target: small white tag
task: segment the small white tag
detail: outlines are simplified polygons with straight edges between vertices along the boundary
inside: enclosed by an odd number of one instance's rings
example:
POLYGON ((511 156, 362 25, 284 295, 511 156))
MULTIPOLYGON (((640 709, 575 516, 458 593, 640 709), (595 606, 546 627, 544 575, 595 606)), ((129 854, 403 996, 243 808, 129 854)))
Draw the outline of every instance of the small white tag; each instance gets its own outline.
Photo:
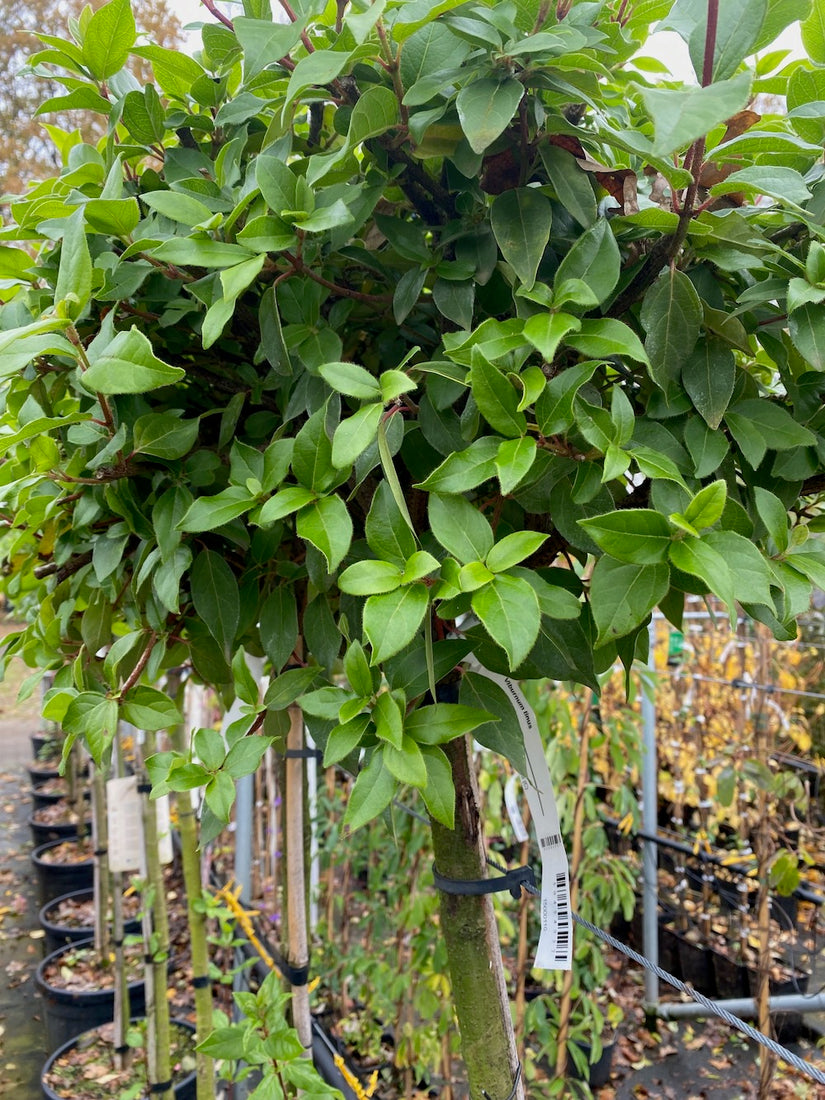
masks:
POLYGON ((515 840, 519 843, 525 843, 529 838, 529 834, 524 824, 523 817, 519 808, 516 788, 520 778, 517 773, 513 773, 507 780, 504 793, 505 805, 512 828, 515 840))
POLYGON ((530 809, 542 859, 541 908, 541 932, 534 964, 537 968, 570 970, 572 965, 572 920, 570 898, 568 861, 561 835, 557 808, 551 780, 534 713, 516 682, 508 677, 491 672, 470 656, 466 661, 473 670, 487 677, 500 686, 511 699, 523 733, 527 763, 527 775, 521 777, 523 789, 530 809))
POLYGON ((141 798, 137 790, 137 778, 133 776, 114 778, 107 781, 108 852, 110 869, 114 872, 140 871, 141 866, 141 854, 143 850, 143 828, 141 806, 141 798))
POLYGON ((173 860, 173 845, 170 818, 169 795, 163 795, 154 801, 156 816, 159 859, 161 864, 170 864, 173 860))

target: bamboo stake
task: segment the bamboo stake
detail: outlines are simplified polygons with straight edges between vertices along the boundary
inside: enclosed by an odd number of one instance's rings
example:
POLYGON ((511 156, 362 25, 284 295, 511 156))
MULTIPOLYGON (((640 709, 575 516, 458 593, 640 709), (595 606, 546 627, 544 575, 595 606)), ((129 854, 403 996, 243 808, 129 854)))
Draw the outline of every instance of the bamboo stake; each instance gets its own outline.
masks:
MULTIPOLYGON (((288 939, 288 960, 292 966, 298 968, 308 966, 309 958, 307 924, 305 852, 304 829, 304 761, 301 757, 288 756, 285 762, 286 781, 284 822, 285 826, 288 939)), ((293 986, 292 997, 293 1025, 307 1054, 311 1053, 312 1038, 308 986, 293 986)), ((287 737, 287 752, 300 752, 304 746, 303 714, 299 707, 290 707, 290 728, 287 737)))
MULTIPOLYGON (((579 888, 578 873, 581 862, 583 850, 582 838, 584 818, 584 796, 589 777, 589 765, 590 719, 593 699, 589 697, 581 720, 580 731, 580 749, 570 864, 570 896, 571 908, 573 912, 577 911, 579 888)), ((557 1039, 556 1073, 558 1077, 565 1077, 567 1067, 567 1049, 572 1001, 573 969, 565 972, 563 981, 560 1008, 560 1021, 557 1039)))
MULTIPOLYGON (((126 1043, 126 1039, 130 1015, 130 1005, 124 945, 123 876, 122 871, 111 874, 112 896, 112 922, 115 970, 113 1019, 114 1035, 114 1065, 116 1070, 121 1071, 127 1067, 131 1059, 131 1050, 126 1043)), ((122 744, 119 730, 114 742, 114 772, 117 777, 123 776, 122 744)))

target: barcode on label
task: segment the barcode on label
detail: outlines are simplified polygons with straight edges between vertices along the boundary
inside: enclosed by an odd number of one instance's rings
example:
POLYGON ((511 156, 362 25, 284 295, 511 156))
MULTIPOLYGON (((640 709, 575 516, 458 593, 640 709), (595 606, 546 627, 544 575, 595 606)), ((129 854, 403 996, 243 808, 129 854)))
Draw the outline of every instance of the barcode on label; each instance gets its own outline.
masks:
POLYGON ((561 835, 556 833, 540 837, 540 847, 543 849, 562 845, 561 835))
POLYGON ((557 927, 555 955, 557 962, 566 963, 570 947, 571 926, 570 911, 567 892, 567 872, 556 873, 555 884, 556 917, 557 927))

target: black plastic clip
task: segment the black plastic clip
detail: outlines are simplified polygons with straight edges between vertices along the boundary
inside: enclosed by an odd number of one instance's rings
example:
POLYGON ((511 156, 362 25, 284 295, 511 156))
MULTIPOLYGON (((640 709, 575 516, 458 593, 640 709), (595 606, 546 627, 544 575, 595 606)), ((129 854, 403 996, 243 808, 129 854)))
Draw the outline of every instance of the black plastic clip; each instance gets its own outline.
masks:
POLYGON ((536 890, 535 876, 532 868, 528 866, 519 867, 509 871, 503 870, 501 877, 476 880, 456 880, 441 875, 433 863, 433 873, 435 886, 443 892, 455 895, 476 896, 505 891, 509 891, 515 900, 520 900, 522 886, 532 893, 536 890))
POLYGON ((283 753, 284 759, 313 759, 320 763, 323 761, 323 752, 316 748, 303 748, 301 749, 288 749, 283 753))

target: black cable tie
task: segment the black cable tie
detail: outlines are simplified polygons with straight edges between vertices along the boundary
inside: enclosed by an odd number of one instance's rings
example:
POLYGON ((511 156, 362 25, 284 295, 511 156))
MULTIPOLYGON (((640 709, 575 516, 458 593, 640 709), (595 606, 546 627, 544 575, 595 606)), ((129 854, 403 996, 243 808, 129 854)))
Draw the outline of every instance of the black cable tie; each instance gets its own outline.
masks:
POLYGON ((205 976, 201 976, 192 978, 191 984, 194 989, 200 989, 208 987, 211 983, 209 977, 205 976))
POLYGON ((108 852, 108 848, 100 848, 93 851, 93 855, 96 857, 100 857, 105 856, 108 852))
POLYGON ((172 1089, 173 1085, 173 1081, 170 1079, 168 1081, 150 1085, 149 1090, 150 1094, 162 1094, 172 1089))
POLYGON ((124 1054, 131 1049, 127 1044, 123 1044, 125 1045, 118 1046, 113 1049, 116 1054, 124 1054))
POLYGON ((151 966, 155 964, 155 960, 153 955, 149 954, 144 954, 144 965, 151 966))
POLYGON ((749 689, 754 686, 751 682, 742 678, 733 678, 730 682, 734 688, 745 689, 749 689))
POLYGON ((151 783, 139 783, 136 789, 139 794, 146 794, 151 792, 152 788, 151 783))
MULTIPOLYGON (((521 1076, 522 1068, 520 1061, 519 1063, 516 1072, 512 1089, 506 1100, 514 1100, 517 1091, 521 1076)), ((492 1100, 489 1093, 484 1089, 482 1087, 481 1091, 486 1100, 492 1100)))
POLYGON ((288 749, 283 753, 284 759, 313 759, 320 763, 323 761, 323 753, 318 748, 303 748, 301 749, 288 749))
POLYGON ((303 987, 309 984, 309 968, 308 964, 300 967, 295 967, 286 960, 282 958, 276 960, 277 967, 282 973, 284 978, 294 987, 303 987))
POLYGON ((433 873, 435 886, 444 893, 467 896, 476 896, 505 891, 509 891, 515 900, 520 900, 522 887, 536 889, 535 874, 530 866, 519 867, 509 871, 504 871, 501 877, 476 880, 456 880, 441 875, 433 863, 433 873))
POLYGON ((115 948, 119 948, 123 947, 125 940, 122 938, 117 940, 113 940, 112 943, 115 948))

